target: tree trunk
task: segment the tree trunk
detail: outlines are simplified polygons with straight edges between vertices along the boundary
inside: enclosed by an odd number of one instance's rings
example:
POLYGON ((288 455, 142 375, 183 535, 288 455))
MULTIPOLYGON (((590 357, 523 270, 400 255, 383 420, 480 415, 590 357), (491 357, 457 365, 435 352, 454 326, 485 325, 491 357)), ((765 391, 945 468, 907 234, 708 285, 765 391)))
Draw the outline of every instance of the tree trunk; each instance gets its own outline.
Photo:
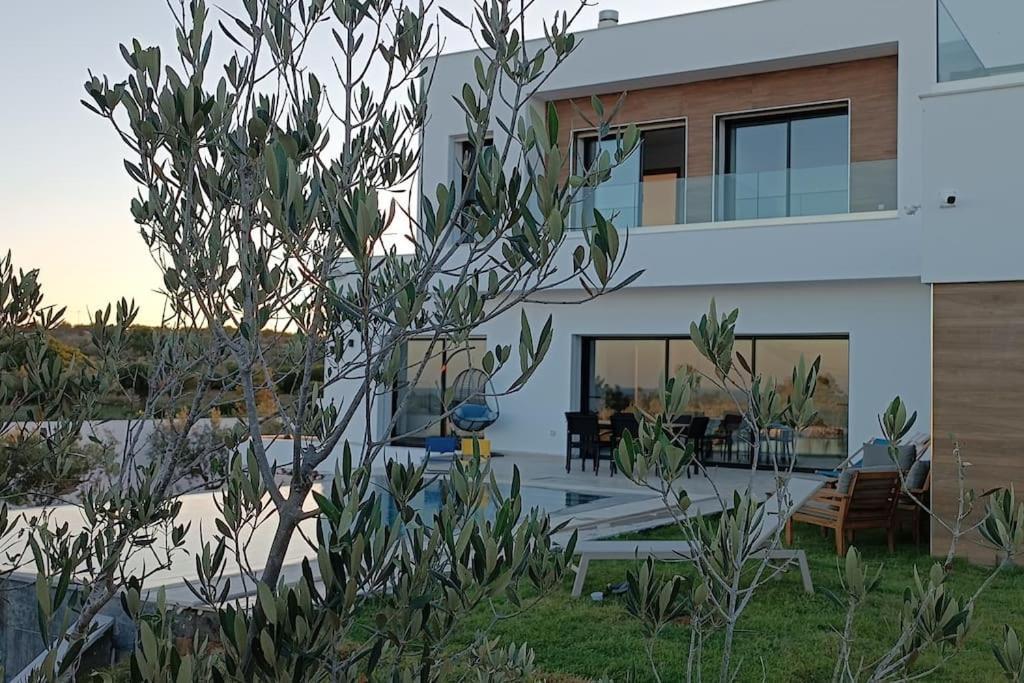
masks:
POLYGON ((272 589, 276 587, 280 577, 285 557, 291 540, 296 533, 302 511, 302 506, 309 492, 309 486, 303 486, 293 489, 284 509, 279 510, 277 525, 272 542, 267 554, 266 563, 261 578, 262 582, 272 589))

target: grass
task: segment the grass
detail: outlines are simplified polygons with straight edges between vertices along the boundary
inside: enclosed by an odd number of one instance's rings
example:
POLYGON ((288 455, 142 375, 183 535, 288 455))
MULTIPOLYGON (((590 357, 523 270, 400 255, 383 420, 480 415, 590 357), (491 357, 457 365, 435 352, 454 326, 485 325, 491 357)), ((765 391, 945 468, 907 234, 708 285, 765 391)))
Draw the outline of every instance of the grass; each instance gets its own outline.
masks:
MULTIPOLYGON (((841 623, 843 611, 825 596, 823 589, 839 590, 833 540, 821 537, 816 528, 797 524, 795 546, 806 550, 817 594, 805 595, 795 569, 760 589, 740 622, 736 655, 743 666, 739 680, 798 681, 830 680, 837 645, 835 630, 841 623)), ((517 643, 528 642, 536 651, 538 666, 550 681, 585 681, 601 677, 646 681, 655 680, 645 660, 639 623, 627 613, 622 598, 607 595, 602 603, 570 597, 571 576, 559 591, 545 597, 529 611, 499 624, 493 634, 517 643)), ((915 549, 909 538, 901 538, 895 554, 887 553, 883 534, 859 533, 856 545, 873 568, 884 562, 884 579, 858 615, 855 658, 867 661, 883 653, 896 637, 895 621, 915 565, 924 574, 934 562, 925 552, 915 549)), ((930 681, 999 680, 1002 675, 990 647, 1000 637, 1004 622, 1024 633, 1024 570, 1012 569, 1001 574, 979 601, 966 647, 930 681)), ((666 629, 655 651, 663 680, 681 680, 688 649, 689 632, 685 623, 666 629)), ((584 595, 623 580, 630 563, 619 561, 591 562, 584 595)), ((987 576, 987 569, 958 562, 951 583, 954 594, 967 595, 987 576)), ((717 681, 721 637, 708 644, 706 676, 717 681)), ((676 528, 661 528, 636 536, 651 539, 672 539, 681 536, 676 528)), ((466 624, 466 638, 486 623, 489 615, 481 614, 466 624)), ((665 572, 687 573, 687 565, 662 563, 665 572)), ((933 654, 921 661, 921 667, 937 660, 933 654)))

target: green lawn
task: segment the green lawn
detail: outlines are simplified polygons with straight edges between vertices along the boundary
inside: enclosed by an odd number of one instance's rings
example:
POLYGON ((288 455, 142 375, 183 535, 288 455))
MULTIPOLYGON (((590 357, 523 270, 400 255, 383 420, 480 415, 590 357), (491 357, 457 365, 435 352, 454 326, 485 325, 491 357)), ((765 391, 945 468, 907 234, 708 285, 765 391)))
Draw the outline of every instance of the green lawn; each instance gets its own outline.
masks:
MULTIPOLYGON (((817 593, 812 596, 803 593, 796 570, 763 587, 741 621, 737 655, 742 658, 743 680, 762 680, 762 671, 769 681, 817 681, 830 679, 838 639, 833 630, 841 623, 842 611, 821 593, 821 589, 839 590, 833 541, 820 536, 816 528, 798 525, 795 546, 806 549, 817 593)), ((607 597, 603 603, 594 603, 588 598, 570 598, 571 576, 558 592, 545 598, 528 613, 501 623, 494 634, 518 643, 526 640, 536 650, 538 665, 551 681, 578 681, 604 676, 623 681, 632 673, 638 681, 654 680, 644 658, 640 631, 636 621, 628 614, 620 597, 607 597)), ((884 579, 861 612, 857 626, 859 639, 855 657, 879 655, 896 636, 892 622, 916 564, 925 574, 933 560, 914 548, 909 538, 902 538, 896 554, 888 555, 882 534, 860 533, 855 544, 872 566, 885 562, 884 579)), ((1002 624, 1008 622, 1020 633, 1024 632, 1024 571, 1010 570, 999 577, 980 601, 968 645, 944 671, 928 680, 959 681, 999 680, 1000 672, 991 651, 991 643, 1001 635, 1002 624)), ((687 653, 688 629, 683 624, 667 629, 656 651, 663 680, 679 680, 687 653)), ((629 562, 591 562, 584 595, 623 580, 629 562)), ((970 593, 986 574, 984 569, 958 563, 952 583, 955 593, 970 593)), ((709 647, 707 674, 717 681, 717 641, 709 647)), ((640 535, 646 538, 670 539, 679 536, 676 528, 662 528, 640 535)), ((467 625, 467 635, 485 622, 483 616, 467 625)), ((663 565, 666 570, 686 571, 685 565, 663 565)))

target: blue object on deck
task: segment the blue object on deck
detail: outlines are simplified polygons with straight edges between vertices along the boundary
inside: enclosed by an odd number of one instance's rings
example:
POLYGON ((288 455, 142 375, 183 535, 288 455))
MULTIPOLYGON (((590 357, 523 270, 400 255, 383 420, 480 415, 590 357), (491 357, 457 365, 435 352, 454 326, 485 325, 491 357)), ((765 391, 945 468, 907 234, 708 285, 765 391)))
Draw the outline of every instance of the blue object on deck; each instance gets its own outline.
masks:
POLYGON ((425 443, 426 458, 429 459, 433 455, 450 454, 454 455, 457 449, 458 443, 458 439, 453 436, 433 436, 426 438, 425 443))
POLYGON ((470 403, 466 403, 455 408, 453 412, 452 421, 466 431, 480 431, 481 427, 492 424, 497 418, 497 413, 491 409, 486 405, 470 403))

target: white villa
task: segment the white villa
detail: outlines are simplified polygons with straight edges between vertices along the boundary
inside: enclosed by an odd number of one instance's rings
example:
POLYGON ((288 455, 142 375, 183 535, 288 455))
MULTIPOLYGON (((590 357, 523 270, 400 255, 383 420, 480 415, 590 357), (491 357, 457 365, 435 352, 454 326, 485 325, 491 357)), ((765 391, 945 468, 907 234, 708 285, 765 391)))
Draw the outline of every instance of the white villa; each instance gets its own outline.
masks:
MULTIPOLYGON (((535 313, 554 316, 555 337, 544 365, 522 392, 502 399, 500 420, 486 431, 496 452, 566 458, 566 412, 610 414, 647 399, 662 374, 699 361, 687 338, 690 321, 700 317, 714 296, 720 310, 740 308, 740 347, 758 371, 785 379, 799 355, 823 357, 818 402, 823 418, 796 452, 798 469, 834 466, 878 434, 877 415, 896 394, 919 413, 919 429, 933 433, 934 485, 939 511, 950 488, 951 433, 969 449, 976 486, 1024 484, 1024 439, 1019 428, 1024 402, 1024 224, 1022 209, 1024 142, 1024 3, 1011 0, 767 0, 737 6, 621 25, 615 12, 605 12, 601 26, 580 32, 581 46, 547 83, 538 104, 553 102, 561 115, 561 134, 567 152, 582 163, 603 145, 569 102, 588 108, 592 94, 609 103, 629 92, 616 123, 637 123, 641 130, 641 149, 586 201, 593 207, 618 212, 617 226, 630 229, 626 271, 645 270, 631 287, 589 305, 549 307, 535 313)), ((456 180, 464 144, 464 118, 451 96, 473 78, 473 51, 438 58, 424 148, 422 188, 456 180)), ((435 364, 416 387, 397 388, 422 394, 399 419, 405 433, 429 422, 444 387, 468 361, 435 364)), ((727 397, 705 391, 692 412, 721 422, 729 411, 727 397)), ((518 315, 482 328, 481 344, 517 339, 518 315)), ((716 465, 748 464, 744 455, 716 449, 710 455, 716 465)), ((421 433, 422 438, 448 431, 443 423, 421 433)), ((393 406, 378 402, 381 425, 393 406)))

